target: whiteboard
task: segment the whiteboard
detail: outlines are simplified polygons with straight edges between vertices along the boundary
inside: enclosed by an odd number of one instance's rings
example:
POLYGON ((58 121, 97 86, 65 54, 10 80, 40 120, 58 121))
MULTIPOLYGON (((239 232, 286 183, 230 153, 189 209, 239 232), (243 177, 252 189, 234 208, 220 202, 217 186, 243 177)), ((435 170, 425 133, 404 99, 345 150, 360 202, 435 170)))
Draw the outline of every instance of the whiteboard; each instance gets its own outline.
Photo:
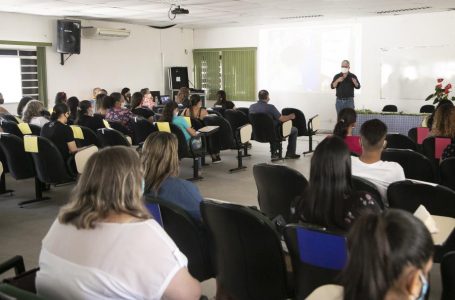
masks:
POLYGON ((429 95, 434 92, 437 78, 444 78, 444 85, 450 82, 455 85, 455 46, 451 45, 436 46, 406 47, 399 48, 381 49, 381 99, 385 99, 398 100, 402 99, 413 100, 423 100, 429 95))

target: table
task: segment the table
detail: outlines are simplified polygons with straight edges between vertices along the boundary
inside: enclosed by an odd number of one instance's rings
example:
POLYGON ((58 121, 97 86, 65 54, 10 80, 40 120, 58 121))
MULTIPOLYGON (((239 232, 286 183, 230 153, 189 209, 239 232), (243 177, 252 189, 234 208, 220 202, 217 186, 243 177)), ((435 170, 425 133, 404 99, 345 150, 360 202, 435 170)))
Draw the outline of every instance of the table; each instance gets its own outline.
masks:
POLYGON ((441 216, 432 215, 432 217, 435 221, 436 225, 439 230, 437 233, 432 234, 433 241, 435 245, 440 245, 444 244, 444 243, 455 228, 455 220, 454 218, 441 216))
POLYGON ((424 118, 429 114, 421 114, 409 115, 394 113, 373 113, 361 114, 357 113, 357 126, 353 130, 353 135, 359 135, 360 128, 363 123, 369 120, 374 119, 379 119, 387 125, 388 129, 388 133, 399 133, 407 136, 410 129, 416 127, 420 127, 424 118))

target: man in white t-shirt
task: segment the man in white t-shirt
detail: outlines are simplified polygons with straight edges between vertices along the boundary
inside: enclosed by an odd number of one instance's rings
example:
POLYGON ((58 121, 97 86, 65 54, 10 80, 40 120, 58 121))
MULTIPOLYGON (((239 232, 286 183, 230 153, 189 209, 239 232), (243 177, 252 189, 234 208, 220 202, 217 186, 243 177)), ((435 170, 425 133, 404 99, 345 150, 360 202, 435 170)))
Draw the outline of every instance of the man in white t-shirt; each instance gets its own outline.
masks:
POLYGON ((362 124, 360 131, 361 136, 360 140, 362 148, 362 153, 360 157, 352 157, 352 175, 364 178, 375 184, 379 191, 384 202, 387 203, 387 188, 391 183, 405 179, 403 168, 396 162, 381 161, 381 154, 387 143, 385 139, 387 132, 387 126, 381 121, 377 119, 373 119, 362 124))

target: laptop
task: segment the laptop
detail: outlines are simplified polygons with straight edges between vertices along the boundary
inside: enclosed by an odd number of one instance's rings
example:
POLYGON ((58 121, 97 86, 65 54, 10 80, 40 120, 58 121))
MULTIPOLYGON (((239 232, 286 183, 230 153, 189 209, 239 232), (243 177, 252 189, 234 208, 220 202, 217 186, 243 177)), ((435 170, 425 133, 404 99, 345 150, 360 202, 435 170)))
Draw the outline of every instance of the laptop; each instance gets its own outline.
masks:
POLYGON ((171 99, 169 95, 161 95, 160 98, 160 104, 162 105, 166 105, 169 101, 170 103, 171 99))

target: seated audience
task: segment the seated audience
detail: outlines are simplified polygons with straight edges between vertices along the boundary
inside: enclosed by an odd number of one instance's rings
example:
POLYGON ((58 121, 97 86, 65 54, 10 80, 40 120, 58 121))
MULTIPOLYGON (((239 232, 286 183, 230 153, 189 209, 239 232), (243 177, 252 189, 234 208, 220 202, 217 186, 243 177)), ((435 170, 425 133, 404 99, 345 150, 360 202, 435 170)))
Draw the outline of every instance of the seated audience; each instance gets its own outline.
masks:
POLYGON ((439 108, 440 107, 444 105, 448 105, 453 107, 454 105, 452 101, 448 100, 442 100, 440 101, 439 101, 436 107, 436 108, 431 115, 427 118, 427 122, 426 123, 427 127, 431 130, 433 126, 434 117, 436 112, 439 108))
POLYGON ((51 121, 45 124, 42 128, 40 135, 51 140, 61 153, 64 160, 67 161, 71 154, 73 154, 78 151, 74 137, 72 129, 67 124, 69 116, 69 111, 68 107, 65 103, 61 103, 54 106, 53 111, 51 115, 51 121))
POLYGON ((190 96, 189 106, 182 111, 181 115, 189 117, 195 119, 203 120, 208 114, 207 110, 203 107, 202 106, 202 101, 199 95, 195 94, 194 94, 190 96))
POLYGON ((70 115, 69 120, 73 125, 77 117, 78 113, 79 100, 78 98, 73 96, 73 97, 68 98, 67 103, 68 106, 70 111, 70 115))
POLYGON ((337 122, 334 129, 333 134, 343 139, 348 146, 350 152, 359 155, 362 153, 360 142, 360 136, 353 136, 352 133, 353 128, 356 126, 356 118, 357 116, 355 110, 351 108, 344 108, 339 113, 337 122))
POLYGON ((189 107, 190 103, 189 102, 189 96, 190 92, 189 88, 185 87, 181 87, 179 90, 177 95, 176 96, 175 100, 179 106, 185 108, 189 107))
POLYGON ((22 113, 24 108, 29 101, 33 100, 33 98, 27 96, 22 98, 21 99, 18 104, 17 109, 17 115, 20 117, 22 117, 22 113))
MULTIPOLYGON (((184 117, 178 115, 179 110, 176 102, 170 100, 165 106, 163 110, 162 116, 160 120, 162 122, 167 122, 172 123, 178 127, 183 133, 188 144, 192 136, 197 136, 197 131, 193 129, 184 117)), ((195 146, 197 145, 192 145, 195 146)))
POLYGON ((200 284, 189 273, 187 267, 187 259, 159 224, 152 219, 142 200, 143 173, 138 155, 131 148, 115 146, 103 149, 91 156, 70 197, 69 203, 61 208, 57 218, 44 238, 39 259, 40 268, 36 277, 37 294, 46 299, 184 299, 198 300, 201 294, 200 284))
POLYGON ((65 103, 66 105, 67 101, 67 96, 65 92, 58 92, 55 97, 55 104, 65 103))
POLYGON ((91 101, 87 100, 84 100, 79 103, 79 108, 77 118, 75 122, 77 125, 86 127, 91 129, 95 132, 100 128, 105 128, 104 124, 103 119, 100 115, 96 114, 93 113, 93 109, 91 101))
POLYGON ((310 177, 309 184, 301 198, 297 212, 303 222, 316 224, 320 226, 335 229, 348 230, 363 211, 368 210, 375 212, 380 212, 380 208, 376 202, 381 199, 376 199, 369 193, 358 191, 354 191, 351 181, 351 159, 349 149, 342 139, 336 136, 329 136, 320 143, 315 150, 311 160, 310 177))
POLYGON ((154 112, 150 109, 148 107, 142 106, 143 99, 143 95, 139 92, 135 92, 132 96, 131 98, 131 102, 130 106, 131 108, 131 112, 136 115, 140 116, 146 119, 151 123, 155 122, 154 121, 154 112))
POLYGON ((49 119, 43 116, 43 111, 45 111, 45 109, 43 103, 37 100, 30 100, 32 101, 28 102, 24 108, 23 113, 22 120, 26 123, 28 123, 42 127, 47 123, 49 122, 49 119))
MULTIPOLYGON (((250 114, 260 113, 264 113, 269 115, 273 120, 276 126, 287 121, 295 119, 295 114, 283 115, 278 111, 274 105, 268 103, 270 100, 269 94, 267 90, 261 90, 258 94, 259 99, 257 103, 251 105, 249 109, 250 114)), ((288 139, 288 144, 285 159, 297 159, 301 156, 296 154, 296 147, 298 132, 297 128, 292 127, 291 133, 288 139)), ((278 151, 279 144, 270 144, 272 160, 280 159, 278 151)))
POLYGON ((391 183, 405 179, 403 168, 396 162, 381 161, 381 154, 387 143, 385 139, 387 134, 387 126, 381 121, 377 119, 373 119, 363 123, 360 130, 362 151, 361 157, 352 157, 352 174, 366 179, 375 184, 381 195, 383 201, 387 204, 387 188, 391 183))
POLYGON ((130 108, 131 102, 131 93, 129 88, 126 87, 121 90, 121 93, 125 100, 125 106, 126 108, 130 108))
POLYGON ((146 108, 152 109, 155 105, 155 103, 152 95, 149 89, 147 88, 145 88, 141 90, 141 93, 143 97, 142 104, 140 104, 144 107, 148 107, 146 108))
POLYGON ((185 210, 197 221, 201 223, 201 215, 199 206, 203 199, 196 185, 186 180, 181 179, 177 177, 179 172, 178 145, 178 141, 175 135, 165 132, 154 132, 148 136, 143 145, 141 157, 144 170, 145 188, 145 193, 159 198, 177 205, 185 210))
MULTIPOLYGON (((2 106, 0 106, 0 114, 9 114, 8 110, 7 110, 2 106)), ((2 93, 0 93, 0 105, 4 105, 4 99, 2 93)))
POLYGON ((441 106, 436 110, 433 121, 432 127, 430 132, 430 136, 447 137, 451 138, 451 139, 455 138, 455 106, 446 104, 441 106))
POLYGON ((434 250, 433 241, 430 233, 424 224, 411 214, 402 210, 390 209, 378 215, 368 214, 360 217, 353 226, 348 236, 348 245, 349 259, 341 277, 342 286, 334 285, 325 285, 317 288, 306 300, 363 300, 367 299, 371 300, 416 299, 422 300, 427 298, 429 290, 429 275, 433 262, 432 258, 434 250))
POLYGON ((216 107, 221 107, 224 109, 234 109, 235 107, 234 103, 231 101, 227 100, 226 96, 226 92, 223 90, 219 90, 216 94, 216 98, 217 100, 214 105, 216 107))
POLYGON ((113 93, 109 96, 112 100, 112 105, 109 105, 105 115, 105 119, 110 122, 117 122, 125 126, 128 132, 132 132, 132 121, 133 116, 132 112, 128 109, 123 107, 122 97, 120 93, 113 93))

